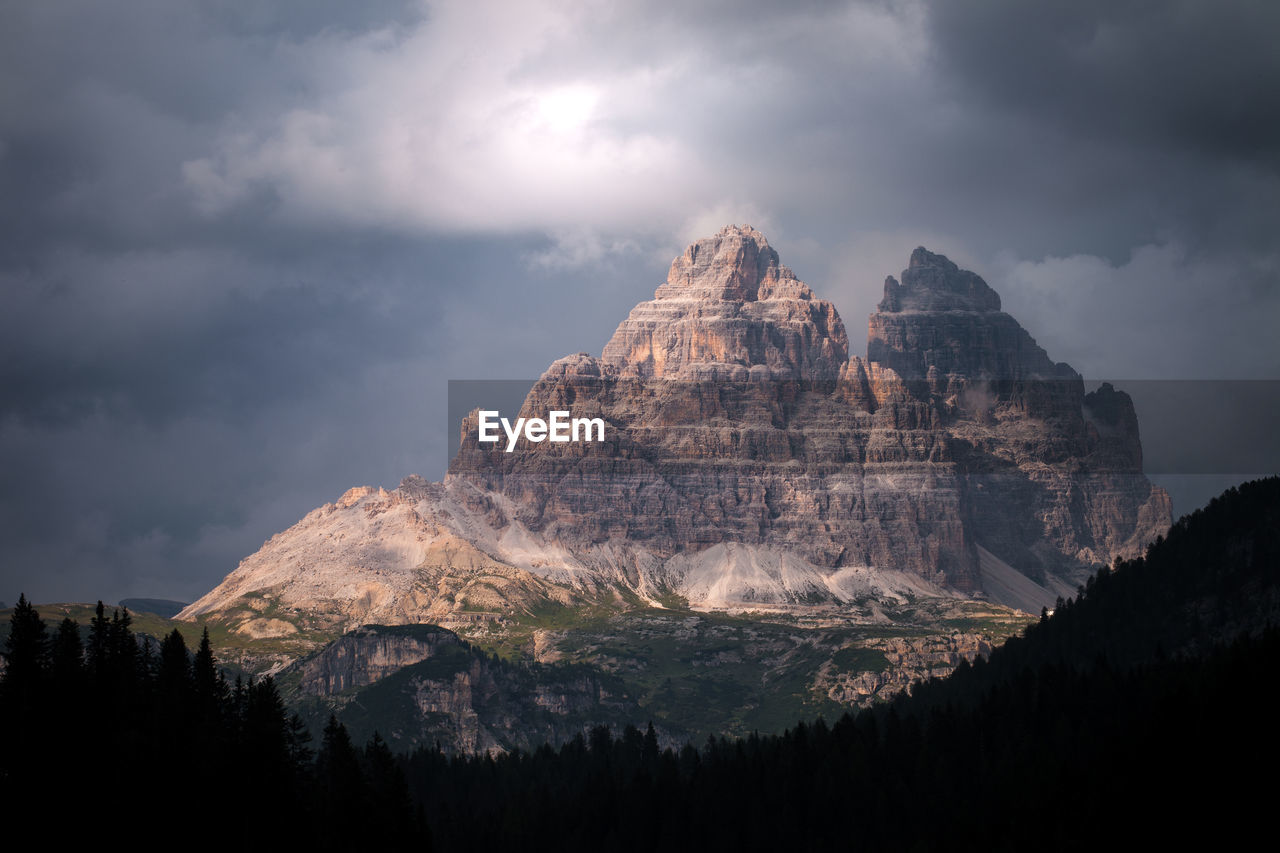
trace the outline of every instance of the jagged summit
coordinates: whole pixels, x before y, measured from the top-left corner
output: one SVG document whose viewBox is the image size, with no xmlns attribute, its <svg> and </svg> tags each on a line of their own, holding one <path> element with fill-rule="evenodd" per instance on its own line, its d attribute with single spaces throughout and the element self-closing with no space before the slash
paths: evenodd
<svg viewBox="0 0 1280 853">
<path fill-rule="evenodd" d="M 885 280 L 884 297 L 869 322 L 868 359 L 891 369 L 919 393 L 927 387 L 927 392 L 944 398 L 957 396 L 976 383 L 995 383 L 997 395 L 1014 393 L 1009 383 L 1049 380 L 1078 383 L 1081 377 L 1066 363 L 1055 363 L 1015 319 L 1001 310 L 1000 295 L 977 274 L 960 268 L 946 257 L 921 247 L 914 250 L 900 281 L 891 276 Z"/>
<path fill-rule="evenodd" d="M 885 282 L 884 297 L 877 309 L 882 312 L 925 311 L 964 311 L 997 312 L 1001 309 L 1000 297 L 981 277 L 972 272 L 961 269 L 945 256 L 933 253 L 919 246 L 910 256 L 909 265 L 901 274 L 901 284 L 890 275 Z"/>
<path fill-rule="evenodd" d="M 716 235 L 696 241 L 673 261 L 666 282 L 657 288 L 654 299 L 680 299 L 752 301 L 780 298 L 812 299 L 813 295 L 809 288 L 797 279 L 790 269 L 780 264 L 778 255 L 762 233 L 747 225 L 730 225 L 721 229 Z"/>
<path fill-rule="evenodd" d="M 817 298 L 780 260 L 762 233 L 746 225 L 726 227 L 712 237 L 697 240 L 673 261 L 666 281 L 657 288 L 654 299 L 636 306 L 603 349 L 602 360 L 625 376 L 697 380 L 764 378 L 827 380 L 836 378 L 848 357 L 848 337 L 833 304 Z"/>
</svg>

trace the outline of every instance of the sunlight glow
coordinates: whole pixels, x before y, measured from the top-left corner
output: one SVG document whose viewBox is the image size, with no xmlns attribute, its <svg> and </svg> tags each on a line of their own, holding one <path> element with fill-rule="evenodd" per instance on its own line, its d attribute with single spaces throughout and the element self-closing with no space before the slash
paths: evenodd
<svg viewBox="0 0 1280 853">
<path fill-rule="evenodd" d="M 585 86 L 568 86 L 557 88 L 536 96 L 535 105 L 539 121 L 555 132 L 566 132 L 581 128 L 591 117 L 599 97 L 598 93 L 595 89 Z"/>
</svg>

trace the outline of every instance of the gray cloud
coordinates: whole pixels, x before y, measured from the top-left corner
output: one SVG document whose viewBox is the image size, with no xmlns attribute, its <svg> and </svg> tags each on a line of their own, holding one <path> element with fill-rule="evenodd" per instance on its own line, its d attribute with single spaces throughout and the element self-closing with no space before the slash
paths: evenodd
<svg viewBox="0 0 1280 853">
<path fill-rule="evenodd" d="M 0 34 L 0 272 L 0 459 L 0 585 L 41 599 L 200 594 L 265 538 L 351 485 L 441 474 L 446 380 L 527 376 L 565 352 L 599 349 L 632 304 L 648 297 L 683 244 L 732 220 L 763 227 L 790 267 L 839 307 L 855 339 L 888 274 L 921 242 L 984 274 L 1041 344 L 1088 375 L 1139 378 L 1276 378 L 1280 355 L 1270 330 L 1280 313 L 1274 233 L 1280 200 L 1276 116 L 1264 107 L 1280 82 L 1280 60 L 1267 42 L 1277 14 L 1269 4 L 930 2 L 615 4 L 456 2 L 193 2 L 26 4 L 9 11 Z"/>
<path fill-rule="evenodd" d="M 1274 173 L 1280 156 L 1280 117 L 1264 107 L 1280 75 L 1280 57 L 1273 48 L 1273 34 L 1280 25 L 1280 9 L 1264 0 L 1231 0 L 1219 3 L 1153 3 L 1134 0 L 1030 4 L 1007 0 L 935 5 L 929 21 L 940 68 L 967 98 L 1056 125 L 1071 136 L 1109 138 L 1224 160 L 1252 163 Z"/>
</svg>

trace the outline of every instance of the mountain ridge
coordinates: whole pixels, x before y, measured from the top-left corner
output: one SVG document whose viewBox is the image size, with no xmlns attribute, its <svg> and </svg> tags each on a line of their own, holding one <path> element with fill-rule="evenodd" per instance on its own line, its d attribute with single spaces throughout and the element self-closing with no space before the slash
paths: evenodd
<svg viewBox="0 0 1280 853">
<path fill-rule="evenodd" d="M 670 595 L 703 609 L 832 608 L 853 619 L 872 619 L 876 606 L 921 597 L 998 597 L 1005 584 L 984 593 L 983 552 L 1024 576 L 1051 601 L 1055 585 L 1072 587 L 1095 566 L 1136 553 L 1169 523 L 1168 497 L 1143 476 L 1136 418 L 1128 395 L 1109 387 L 1086 395 L 1078 373 L 1049 359 L 1014 319 L 1000 311 L 999 296 L 979 277 L 920 247 L 869 322 L 868 358 L 851 356 L 842 319 L 781 263 L 763 235 L 748 226 L 728 226 L 677 256 L 664 283 L 622 321 L 599 357 L 581 353 L 554 361 L 525 399 L 522 416 L 566 408 L 610 424 L 607 442 L 547 445 L 512 453 L 476 441 L 476 414 L 463 420 L 464 441 L 441 484 L 409 476 L 394 491 L 357 487 L 274 537 L 179 618 L 220 618 L 250 636 L 342 631 L 365 623 L 457 622 L 494 628 L 549 601 L 558 606 L 659 606 Z"/>
</svg>

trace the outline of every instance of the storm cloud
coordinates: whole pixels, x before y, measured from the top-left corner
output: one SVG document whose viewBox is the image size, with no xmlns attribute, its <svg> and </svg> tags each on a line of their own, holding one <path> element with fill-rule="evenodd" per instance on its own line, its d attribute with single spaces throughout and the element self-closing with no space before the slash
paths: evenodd
<svg viewBox="0 0 1280 853">
<path fill-rule="evenodd" d="M 11 3 L 0 27 L 0 376 L 0 599 L 25 591 L 37 600 L 200 595 L 268 536 L 353 485 L 443 474 L 447 380 L 530 377 L 560 354 L 598 350 L 631 305 L 648 297 L 682 246 L 733 221 L 763 229 L 788 266 L 842 312 L 858 351 L 863 320 L 916 245 L 925 245 L 984 275 L 1041 345 L 1091 378 L 1136 379 L 1280 379 L 1280 262 L 1274 240 L 1280 202 L 1280 119 L 1269 104 L 1280 83 L 1275 4 L 1239 2 L 946 2 L 756 3 L 382 2 L 122 2 Z M 1202 498 L 1189 488 L 1179 511 Z"/>
</svg>

